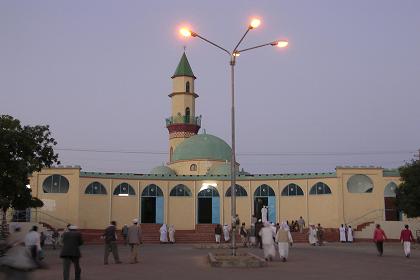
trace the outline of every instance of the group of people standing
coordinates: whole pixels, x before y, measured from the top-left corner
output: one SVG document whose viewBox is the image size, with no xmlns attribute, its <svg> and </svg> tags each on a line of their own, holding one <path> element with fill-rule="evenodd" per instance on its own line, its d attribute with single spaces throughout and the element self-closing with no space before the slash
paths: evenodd
<svg viewBox="0 0 420 280">
<path fill-rule="evenodd" d="M 348 225 L 341 224 L 341 225 L 339 228 L 339 238 L 340 242 L 345 243 L 347 242 L 352 243 L 354 240 L 353 234 L 353 230 L 351 226 L 346 226 Z"/>
<path fill-rule="evenodd" d="M 164 224 L 160 227 L 159 231 L 160 235 L 160 243 L 162 244 L 171 243 L 169 244 L 174 244 L 175 242 L 175 229 L 174 225 L 170 225 L 168 228 L 166 224 Z M 168 238 L 169 236 L 169 240 Z"/>
</svg>

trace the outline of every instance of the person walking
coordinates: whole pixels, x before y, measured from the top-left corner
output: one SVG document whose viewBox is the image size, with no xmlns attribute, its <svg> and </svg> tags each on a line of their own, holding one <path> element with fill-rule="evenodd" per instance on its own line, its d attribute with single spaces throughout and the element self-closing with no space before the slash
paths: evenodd
<svg viewBox="0 0 420 280">
<path fill-rule="evenodd" d="M 240 228 L 240 232 L 241 242 L 243 243 L 243 247 L 247 247 L 247 243 L 248 243 L 247 241 L 248 233 L 245 226 L 245 222 L 244 224 L 243 222 Z"/>
<path fill-rule="evenodd" d="M 322 226 L 318 223 L 318 225 L 316 229 L 316 231 L 318 243 L 319 246 L 323 246 L 324 240 L 323 242 L 324 236 L 324 230 Z"/>
<path fill-rule="evenodd" d="M 308 238 L 309 244 L 313 246 L 315 246 L 317 243 L 318 242 L 317 237 L 317 231 L 314 225 L 309 225 Z"/>
<path fill-rule="evenodd" d="M 168 241 L 168 235 L 167 228 L 166 224 L 163 224 L 159 230 L 160 234 L 160 243 L 162 244 L 166 244 Z"/>
<path fill-rule="evenodd" d="M 226 223 L 223 227 L 223 231 L 224 237 L 225 242 L 229 242 L 230 238 L 230 230 L 228 225 Z"/>
<path fill-rule="evenodd" d="M 215 228 L 215 240 L 217 244 L 220 244 L 221 237 L 222 231 L 221 225 L 219 224 L 217 224 Z"/>
<path fill-rule="evenodd" d="M 29 251 L 33 261 L 36 265 L 37 267 L 41 267 L 40 258 L 39 259 L 39 254 L 41 250 L 41 238 L 39 233 L 38 232 L 38 227 L 34 225 L 29 233 L 26 234 L 25 239 L 25 245 Z"/>
<path fill-rule="evenodd" d="M 303 233 L 303 231 L 305 227 L 305 221 L 301 215 L 298 221 L 299 232 L 302 233 Z"/>
<path fill-rule="evenodd" d="M 400 236 L 400 240 L 403 245 L 404 251 L 405 256 L 408 258 L 410 257 L 411 251 L 411 242 L 414 242 L 414 238 L 412 233 L 407 224 L 406 224 L 404 229 L 401 232 Z"/>
<path fill-rule="evenodd" d="M 262 245 L 261 236 L 259 234 L 262 228 L 263 228 L 263 224 L 261 219 L 260 219 L 256 222 L 255 227 L 255 233 L 257 245 L 257 247 L 258 245 L 260 249 L 262 249 Z"/>
<path fill-rule="evenodd" d="M 119 258 L 117 244 L 116 221 L 111 221 L 110 225 L 106 228 L 104 232 L 103 237 L 105 240 L 105 245 L 104 250 L 105 248 L 104 257 L 104 264 L 108 266 L 108 261 L 109 253 L 112 252 L 115 264 L 121 264 L 121 262 Z"/>
<path fill-rule="evenodd" d="M 175 242 L 175 230 L 176 232 L 174 225 L 170 225 L 169 228 L 168 232 L 169 234 L 169 242 L 172 244 L 176 243 Z"/>
<path fill-rule="evenodd" d="M 264 252 L 264 257 L 266 261 L 272 261 L 276 254 L 275 251 L 274 241 L 275 235 L 272 229 L 271 230 L 271 226 L 267 221 L 264 225 L 264 227 L 260 230 L 259 234 L 261 237 L 262 241 L 262 245 Z"/>
<path fill-rule="evenodd" d="M 293 243 L 293 240 L 289 228 L 285 222 L 283 222 L 280 226 L 279 230 L 277 232 L 275 240 L 278 244 L 278 247 L 279 255 L 282 261 L 285 262 L 287 261 L 289 250 L 289 243 L 291 247 Z"/>
<path fill-rule="evenodd" d="M 383 254 L 383 243 L 387 238 L 384 231 L 381 228 L 379 224 L 378 225 L 377 223 L 376 228 L 374 231 L 373 241 L 375 242 L 378 252 L 378 256 L 382 256 Z"/>
<path fill-rule="evenodd" d="M 133 219 L 133 225 L 129 226 L 127 232 L 127 241 L 129 245 L 130 249 L 130 264 L 138 263 L 138 249 L 141 242 L 142 234 L 140 226 L 138 224 L 138 219 Z"/>
<path fill-rule="evenodd" d="M 128 238 L 128 226 L 129 225 L 125 224 L 122 229 L 121 232 L 122 235 L 124 240 L 124 245 L 127 245 L 128 243 L 127 236 Z"/>
<path fill-rule="evenodd" d="M 82 235 L 78 230 L 77 226 L 71 225 L 68 231 L 63 234 L 63 246 L 59 257 L 63 259 L 63 280 L 69 280 L 70 276 L 70 266 L 72 262 L 74 264 L 75 274 L 75 280 L 81 280 L 81 270 L 79 260 L 81 256 L 80 250 L 79 248 L 83 243 Z"/>
<path fill-rule="evenodd" d="M 54 251 L 57 247 L 59 242 L 59 239 L 60 237 L 57 229 L 54 229 L 52 235 L 52 244 Z"/>
</svg>

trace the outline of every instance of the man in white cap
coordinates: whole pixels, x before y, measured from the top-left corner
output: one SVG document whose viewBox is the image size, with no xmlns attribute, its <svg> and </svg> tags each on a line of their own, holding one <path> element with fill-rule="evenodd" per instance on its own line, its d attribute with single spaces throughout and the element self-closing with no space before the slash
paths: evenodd
<svg viewBox="0 0 420 280">
<path fill-rule="evenodd" d="M 133 219 L 132 223 L 134 224 L 129 227 L 128 226 L 127 240 L 130 247 L 130 262 L 131 264 L 138 263 L 138 251 L 139 245 L 141 242 L 142 234 L 140 226 L 138 224 L 138 219 Z"/>
<path fill-rule="evenodd" d="M 74 225 L 70 225 L 67 232 L 64 233 L 62 238 L 63 240 L 63 246 L 61 251 L 60 256 L 63 260 L 63 279 L 68 280 L 70 276 L 70 266 L 72 262 L 74 264 L 75 274 L 75 279 L 80 280 L 81 272 L 80 263 L 79 265 L 79 260 L 81 256 L 79 248 L 83 243 L 82 236 L 80 232 L 78 231 L 78 227 Z"/>
<path fill-rule="evenodd" d="M 289 243 L 290 245 L 294 242 L 290 233 L 289 226 L 284 222 L 282 222 L 278 231 L 277 230 L 276 238 L 276 242 L 278 242 L 278 247 L 280 259 L 285 263 L 288 257 L 289 247 Z"/>
</svg>

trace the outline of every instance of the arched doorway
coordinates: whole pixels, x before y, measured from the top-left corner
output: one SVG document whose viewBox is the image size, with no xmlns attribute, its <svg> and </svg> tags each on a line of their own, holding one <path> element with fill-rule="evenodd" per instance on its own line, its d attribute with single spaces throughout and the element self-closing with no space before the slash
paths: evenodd
<svg viewBox="0 0 420 280">
<path fill-rule="evenodd" d="M 384 198 L 385 220 L 388 221 L 399 221 L 400 217 L 399 212 L 396 205 L 396 193 L 395 193 L 397 186 L 394 182 L 389 182 L 386 186 L 384 190 Z"/>
<path fill-rule="evenodd" d="M 254 214 L 257 218 L 258 219 L 262 219 L 261 210 L 263 206 L 267 206 L 268 208 L 268 213 L 267 217 L 270 222 L 276 222 L 276 202 L 275 193 L 273 189 L 269 186 L 265 184 L 263 184 L 258 187 L 254 193 Z"/>
<path fill-rule="evenodd" d="M 216 188 L 212 186 L 204 186 L 197 195 L 198 197 L 197 221 L 200 224 L 220 224 L 220 201 L 219 194 Z"/>
<path fill-rule="evenodd" d="M 161 189 L 155 184 L 149 184 L 143 191 L 141 197 L 141 223 L 150 223 L 163 224 L 163 213 L 164 208 L 163 193 Z"/>
</svg>

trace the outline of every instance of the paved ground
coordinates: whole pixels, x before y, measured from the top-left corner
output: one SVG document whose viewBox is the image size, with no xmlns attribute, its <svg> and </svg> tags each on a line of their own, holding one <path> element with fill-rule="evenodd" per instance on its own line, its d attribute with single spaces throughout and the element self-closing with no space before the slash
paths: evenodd
<svg viewBox="0 0 420 280">
<path fill-rule="evenodd" d="M 291 249 L 288 262 L 282 263 L 277 259 L 264 268 L 233 269 L 221 268 L 211 268 L 208 263 L 207 258 L 208 249 L 197 249 L 192 245 L 145 245 L 141 247 L 141 260 L 139 264 L 128 264 L 128 248 L 123 246 L 119 247 L 121 258 L 124 263 L 117 265 L 110 261 L 110 265 L 103 265 L 103 247 L 98 245 L 85 246 L 82 250 L 83 256 L 81 260 L 83 280 L 94 280 L 99 279 L 114 280 L 147 279 L 197 279 L 201 280 L 246 279 L 259 279 L 266 276 L 270 278 L 275 277 L 289 277 L 289 279 L 359 279 L 420 279 L 420 246 L 412 250 L 412 258 L 406 259 L 403 255 L 401 244 L 385 244 L 384 257 L 377 257 L 373 243 L 361 243 L 359 244 L 329 244 L 323 247 L 314 247 L 304 244 L 297 244 Z M 61 261 L 58 257 L 58 251 L 46 249 L 46 262 L 50 265 L 49 269 L 38 270 L 27 275 L 30 280 L 55 280 L 62 279 Z M 256 249 L 249 249 L 249 251 L 262 256 L 262 250 Z M 223 249 L 212 249 L 217 252 L 227 251 Z"/>
</svg>

